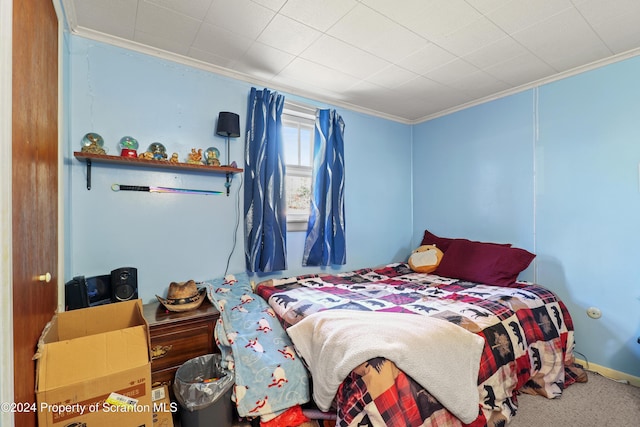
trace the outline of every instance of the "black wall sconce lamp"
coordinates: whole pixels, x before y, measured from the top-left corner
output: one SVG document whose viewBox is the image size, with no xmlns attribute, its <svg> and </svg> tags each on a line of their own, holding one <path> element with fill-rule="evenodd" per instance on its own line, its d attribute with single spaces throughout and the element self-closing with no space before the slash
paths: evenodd
<svg viewBox="0 0 640 427">
<path fill-rule="evenodd" d="M 219 114 L 216 131 L 217 135 L 224 136 L 226 137 L 226 161 L 225 166 L 230 166 L 229 139 L 232 137 L 239 137 L 240 135 L 239 115 L 231 112 L 220 112 Z"/>
<path fill-rule="evenodd" d="M 220 112 L 218 118 L 216 130 L 216 134 L 222 136 L 226 137 L 226 145 L 225 150 L 226 154 L 226 162 L 224 166 L 232 166 L 230 159 L 229 139 L 232 137 L 240 137 L 239 115 L 231 112 Z M 229 197 L 231 181 L 231 174 L 227 172 L 225 186 L 227 191 L 227 195 Z M 235 168 L 235 161 L 233 165 Z"/>
</svg>

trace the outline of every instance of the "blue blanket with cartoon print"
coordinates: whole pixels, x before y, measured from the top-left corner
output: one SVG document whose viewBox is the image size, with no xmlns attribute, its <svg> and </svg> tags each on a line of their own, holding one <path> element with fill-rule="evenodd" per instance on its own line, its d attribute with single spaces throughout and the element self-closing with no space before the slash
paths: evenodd
<svg viewBox="0 0 640 427">
<path fill-rule="evenodd" d="M 209 299 L 220 312 L 220 317 L 215 329 L 216 342 L 221 351 L 223 367 L 235 372 L 235 384 L 232 398 L 236 404 L 239 416 L 248 417 L 261 416 L 262 421 L 268 421 L 292 406 L 310 401 L 309 381 L 306 369 L 294 350 L 293 344 L 272 310 L 263 298 L 254 294 L 247 273 L 235 275 L 228 275 L 223 279 L 215 279 L 202 283 L 206 288 Z"/>
</svg>

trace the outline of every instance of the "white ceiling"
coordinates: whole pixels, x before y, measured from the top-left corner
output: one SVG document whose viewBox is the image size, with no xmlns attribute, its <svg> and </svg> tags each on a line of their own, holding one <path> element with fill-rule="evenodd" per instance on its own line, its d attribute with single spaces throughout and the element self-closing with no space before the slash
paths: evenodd
<svg viewBox="0 0 640 427">
<path fill-rule="evenodd" d="M 75 34 L 179 61 L 263 86 L 407 123 L 415 123 L 510 93 L 640 53 L 640 0 L 62 0 L 69 30 Z"/>
</svg>

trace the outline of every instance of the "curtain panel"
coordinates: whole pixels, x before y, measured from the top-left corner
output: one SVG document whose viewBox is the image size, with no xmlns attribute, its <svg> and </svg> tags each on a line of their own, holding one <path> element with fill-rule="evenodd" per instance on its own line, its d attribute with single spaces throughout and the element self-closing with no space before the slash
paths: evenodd
<svg viewBox="0 0 640 427">
<path fill-rule="evenodd" d="M 253 272 L 268 272 L 287 270 L 286 233 L 285 173 L 285 166 L 282 142 L 282 127 L 281 116 L 284 104 L 284 96 L 266 89 L 260 91 L 253 87 L 250 92 L 247 120 L 247 131 L 245 153 L 245 177 L 244 200 L 245 234 L 245 258 L 247 270 Z"/>
<path fill-rule="evenodd" d="M 302 263 L 306 266 L 317 266 L 342 265 L 346 264 L 345 215 L 344 196 L 344 122 L 341 116 L 334 110 L 323 109 L 316 111 L 314 146 L 314 160 L 312 176 L 312 194 L 311 209 L 307 231 Z"/>
</svg>

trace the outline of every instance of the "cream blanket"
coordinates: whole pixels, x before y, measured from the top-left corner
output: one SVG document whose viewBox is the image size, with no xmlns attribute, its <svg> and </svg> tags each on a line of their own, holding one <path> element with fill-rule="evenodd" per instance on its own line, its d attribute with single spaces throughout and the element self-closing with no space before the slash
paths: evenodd
<svg viewBox="0 0 640 427">
<path fill-rule="evenodd" d="M 340 384 L 354 368 L 372 358 L 383 357 L 391 361 L 428 391 L 448 410 L 465 423 L 470 423 L 478 417 L 480 399 L 477 385 L 479 365 L 484 343 L 483 338 L 447 321 L 422 315 L 397 313 L 347 310 L 325 310 L 311 315 L 286 330 L 296 349 L 308 364 L 313 378 L 313 397 L 319 408 L 325 411 L 329 409 Z"/>
</svg>

